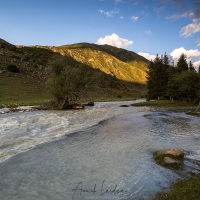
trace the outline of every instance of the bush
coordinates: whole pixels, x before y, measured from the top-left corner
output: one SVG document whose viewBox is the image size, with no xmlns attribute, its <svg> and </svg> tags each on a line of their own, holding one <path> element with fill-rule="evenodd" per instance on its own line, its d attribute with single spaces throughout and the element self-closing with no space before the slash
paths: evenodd
<svg viewBox="0 0 200 200">
<path fill-rule="evenodd" d="M 18 67 L 15 65 L 11 64 L 7 66 L 7 70 L 10 72 L 19 73 L 20 71 Z"/>
<path fill-rule="evenodd" d="M 32 57 L 26 56 L 21 60 L 24 61 L 29 61 L 31 58 Z"/>
<path fill-rule="evenodd" d="M 12 55 L 11 57 L 15 59 L 20 59 L 22 58 L 16 55 Z"/>
</svg>

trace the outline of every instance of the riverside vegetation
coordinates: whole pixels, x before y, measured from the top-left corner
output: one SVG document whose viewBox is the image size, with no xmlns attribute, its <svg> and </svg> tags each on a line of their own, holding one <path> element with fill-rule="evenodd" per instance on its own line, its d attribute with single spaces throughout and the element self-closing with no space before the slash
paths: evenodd
<svg viewBox="0 0 200 200">
<path fill-rule="evenodd" d="M 159 57 L 158 54 L 154 61 L 150 62 L 149 69 L 147 73 L 147 85 L 148 89 L 147 98 L 148 100 L 155 99 L 159 100 L 161 99 L 169 99 L 172 103 L 174 99 L 183 101 L 196 103 L 200 101 L 200 65 L 198 72 L 195 70 L 191 60 L 188 66 L 186 54 L 182 54 L 178 60 L 176 66 L 170 65 L 169 60 L 167 55 L 166 55 Z"/>
<path fill-rule="evenodd" d="M 169 60 L 167 55 L 159 57 L 158 54 L 154 61 L 150 62 L 149 67 L 147 73 L 147 86 L 148 90 L 147 95 L 147 102 L 139 103 L 133 106 L 171 106 L 175 107 L 180 106 L 193 106 L 198 105 L 194 112 L 190 112 L 186 113 L 192 115 L 199 116 L 198 112 L 200 105 L 200 65 L 198 71 L 195 70 L 191 60 L 188 65 L 186 55 L 182 54 L 179 59 L 176 66 L 170 65 Z M 149 101 L 153 99 L 155 101 Z"/>
<path fill-rule="evenodd" d="M 7 106 L 28 105 L 37 105 L 49 102 L 54 97 L 48 88 L 47 80 L 53 77 L 55 70 L 52 70 L 52 66 L 60 63 L 66 61 L 65 66 L 69 73 L 73 73 L 76 71 L 79 77 L 76 77 L 76 81 L 77 86 L 81 86 L 81 92 L 79 91 L 80 96 L 76 99 L 78 102 L 93 101 L 119 100 L 123 99 L 130 100 L 146 95 L 146 72 L 149 61 L 136 53 L 106 45 L 99 45 L 84 43 L 60 46 L 17 46 L 0 39 L 0 83 L 1 87 L 0 100 L 1 107 Z M 78 93 L 74 90 L 75 93 L 71 99 L 73 100 Z"/>
</svg>

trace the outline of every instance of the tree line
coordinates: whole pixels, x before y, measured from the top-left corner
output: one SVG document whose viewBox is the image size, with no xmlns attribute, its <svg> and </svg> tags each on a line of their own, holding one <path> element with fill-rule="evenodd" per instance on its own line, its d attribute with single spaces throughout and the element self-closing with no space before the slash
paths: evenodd
<svg viewBox="0 0 200 200">
<path fill-rule="evenodd" d="M 200 65 L 197 72 L 194 67 L 192 62 L 187 63 L 187 57 L 185 54 L 181 54 L 176 65 L 172 65 L 169 61 L 169 57 L 165 54 L 164 56 L 157 56 L 154 60 L 150 62 L 147 73 L 147 88 L 148 86 L 147 100 L 152 100 L 168 99 L 172 101 L 174 100 L 182 100 L 192 102 L 200 102 Z"/>
</svg>

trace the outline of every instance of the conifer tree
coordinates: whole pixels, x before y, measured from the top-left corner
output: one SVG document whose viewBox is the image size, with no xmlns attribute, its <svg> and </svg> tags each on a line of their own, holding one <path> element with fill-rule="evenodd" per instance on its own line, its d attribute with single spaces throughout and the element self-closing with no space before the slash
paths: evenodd
<svg viewBox="0 0 200 200">
<path fill-rule="evenodd" d="M 170 97 L 170 100 L 176 99 L 189 101 L 194 102 L 199 101 L 200 97 L 200 74 L 196 73 L 196 72 L 192 63 L 191 61 L 189 64 L 189 69 L 186 60 L 186 55 L 182 54 L 179 59 L 177 64 L 177 68 L 169 65 L 169 61 L 167 56 L 165 53 L 165 55 L 161 57 L 161 58 L 157 55 L 154 61 L 150 63 L 149 68 L 147 79 L 147 83 L 148 89 L 147 99 L 160 99 L 160 97 Z M 200 71 L 200 65 L 199 67 L 199 73 Z"/>
<path fill-rule="evenodd" d="M 148 91 L 147 96 L 147 100 L 149 100 L 153 99 L 155 95 L 154 94 L 155 84 L 154 75 L 155 77 L 154 63 L 155 62 L 151 61 L 148 67 L 147 76 L 147 85 Z"/>
<path fill-rule="evenodd" d="M 153 62 L 151 62 L 149 66 L 149 70 L 147 73 L 147 82 L 148 90 L 147 99 L 157 99 L 159 100 L 161 96 L 165 96 L 166 95 L 167 81 L 168 83 L 167 79 L 166 66 L 162 63 L 164 63 L 164 59 L 162 56 L 161 58 L 157 55 Z"/>
<path fill-rule="evenodd" d="M 179 72 L 184 71 L 188 71 L 188 66 L 186 58 L 187 60 L 187 56 L 185 54 L 181 54 L 180 58 L 178 60 L 177 65 L 177 69 Z"/>
<path fill-rule="evenodd" d="M 195 72 L 195 70 L 194 66 L 190 60 L 189 65 L 189 71 L 191 71 Z"/>
<path fill-rule="evenodd" d="M 163 64 L 167 67 L 169 67 L 169 59 L 165 51 L 165 55 L 163 57 Z"/>
</svg>

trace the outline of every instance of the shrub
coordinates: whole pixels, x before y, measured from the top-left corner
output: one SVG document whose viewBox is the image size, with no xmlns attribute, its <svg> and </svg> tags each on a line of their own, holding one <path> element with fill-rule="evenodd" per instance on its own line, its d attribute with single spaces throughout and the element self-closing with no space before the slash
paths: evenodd
<svg viewBox="0 0 200 200">
<path fill-rule="evenodd" d="M 20 71 L 18 67 L 15 65 L 11 64 L 7 66 L 7 70 L 10 72 L 19 73 Z"/>
<path fill-rule="evenodd" d="M 22 58 L 16 55 L 12 55 L 11 57 L 15 59 L 20 59 Z"/>
<path fill-rule="evenodd" d="M 23 61 L 29 61 L 31 58 L 29 56 L 25 56 L 22 60 Z"/>
</svg>

